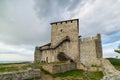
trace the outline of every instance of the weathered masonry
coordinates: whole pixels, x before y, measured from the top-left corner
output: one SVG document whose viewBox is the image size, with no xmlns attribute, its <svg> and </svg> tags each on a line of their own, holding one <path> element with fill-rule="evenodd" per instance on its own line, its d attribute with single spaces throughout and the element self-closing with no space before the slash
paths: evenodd
<svg viewBox="0 0 120 80">
<path fill-rule="evenodd" d="M 10 72 L 6 72 L 0 73 L 0 80 L 26 80 L 34 78 L 40 78 L 41 77 L 40 74 L 40 70 L 38 69 L 27 69 L 29 70 L 18 71 Z"/>
<path fill-rule="evenodd" d="M 64 21 L 56 22 L 51 23 L 52 28 L 51 31 L 51 42 L 45 45 L 41 46 L 37 46 L 35 49 L 34 62 L 43 62 L 47 63 L 56 62 L 64 61 L 69 62 L 67 61 L 72 62 L 78 62 L 86 66 L 96 65 L 100 65 L 99 57 L 100 58 L 102 58 L 102 51 L 101 42 L 101 38 L 100 34 L 97 34 L 97 35 L 93 37 L 85 38 L 82 39 L 79 35 L 79 21 L 78 19 L 74 19 L 72 20 L 68 20 Z"/>
</svg>

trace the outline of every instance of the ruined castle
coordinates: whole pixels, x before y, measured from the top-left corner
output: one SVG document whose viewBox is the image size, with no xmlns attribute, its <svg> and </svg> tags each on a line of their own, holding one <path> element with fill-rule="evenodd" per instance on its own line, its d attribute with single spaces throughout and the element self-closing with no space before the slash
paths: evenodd
<svg viewBox="0 0 120 80">
<path fill-rule="evenodd" d="M 52 28 L 51 29 L 51 42 L 45 45 L 41 46 L 37 46 L 35 49 L 34 58 L 34 62 L 37 63 L 52 63 L 50 64 L 44 65 L 42 67 L 53 74 L 59 73 L 74 69 L 81 69 L 89 71 L 103 71 L 104 75 L 105 75 L 102 80 L 120 80 L 120 71 L 116 70 L 112 64 L 106 59 L 103 58 L 102 55 L 101 35 L 99 34 L 96 35 L 96 36 L 85 38 L 81 38 L 81 36 L 79 36 L 79 20 L 77 19 L 72 19 L 74 20 L 70 20 L 55 22 L 51 23 Z M 65 62 L 65 64 L 55 65 L 57 64 L 50 65 L 54 62 Z"/>
<path fill-rule="evenodd" d="M 79 62 L 87 66 L 90 66 L 94 64 L 96 65 L 100 65 L 100 61 L 97 59 L 102 58 L 102 53 L 101 38 L 100 34 L 98 34 L 95 36 L 87 38 L 81 38 L 81 36 L 79 36 L 79 19 L 72 19 L 74 20 L 70 20 L 55 22 L 51 23 L 51 42 L 45 45 L 36 47 L 35 50 L 34 61 L 37 62 L 44 62 L 48 63 L 55 62 L 60 62 L 61 60 L 61 59 L 57 57 L 61 56 L 60 57 L 62 56 L 68 59 L 65 59 L 66 61 L 69 60 L 72 62 Z"/>
</svg>

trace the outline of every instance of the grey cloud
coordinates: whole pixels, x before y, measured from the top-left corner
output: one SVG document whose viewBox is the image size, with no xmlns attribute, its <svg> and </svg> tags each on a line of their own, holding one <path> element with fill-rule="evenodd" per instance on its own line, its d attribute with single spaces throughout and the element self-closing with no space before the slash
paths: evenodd
<svg viewBox="0 0 120 80">
<path fill-rule="evenodd" d="M 80 15 L 81 20 L 80 18 L 81 22 L 80 20 L 80 34 L 82 34 L 84 36 L 89 36 L 99 33 L 106 35 L 107 36 L 112 36 L 110 37 L 109 37 L 109 41 L 106 43 L 114 42 L 120 40 L 119 36 L 116 36 L 116 34 L 120 35 L 120 33 L 118 33 L 120 30 L 120 14 L 119 16 L 120 12 L 119 8 L 120 6 L 120 1 L 118 0 L 114 1 L 114 0 L 97 0 L 93 3 L 87 3 L 90 4 L 90 5 L 88 6 L 88 12 L 89 10 L 90 9 L 92 10 L 86 15 L 84 15 L 81 19 L 81 17 Z M 77 13 L 79 14 L 81 15 L 81 13 Z M 91 4 L 92 5 L 92 9 L 91 6 Z M 90 6 L 90 8 L 89 9 L 89 7 Z M 83 12 L 84 14 L 84 11 Z"/>
<path fill-rule="evenodd" d="M 76 9 L 77 5 L 80 4 L 81 0 L 54 0 L 56 1 L 48 0 L 34 0 L 36 4 L 35 6 L 35 10 L 36 10 L 38 15 L 40 19 L 43 18 L 49 19 L 49 18 L 53 20 L 52 18 L 57 17 L 55 18 L 63 19 L 62 16 L 63 18 L 62 14 L 67 11 L 73 11 L 71 10 Z"/>
<path fill-rule="evenodd" d="M 18 44 L 37 45 L 42 45 L 42 44 L 50 42 L 50 38 L 51 28 L 49 23 L 56 21 L 74 18 L 79 18 L 80 20 L 80 35 L 87 36 L 95 35 L 97 33 L 101 33 L 108 36 L 114 34 L 120 30 L 119 24 L 120 18 L 119 13 L 120 15 L 120 11 L 119 8 L 120 2 L 112 0 L 108 1 L 109 0 L 103 1 L 105 0 L 54 0 L 56 1 L 48 0 L 34 0 L 34 5 L 30 5 L 32 4 L 28 2 L 29 0 L 24 1 L 26 0 L 19 1 L 19 2 L 15 0 L 9 1 L 1 0 L 4 1 L 0 3 L 0 12 L 1 17 L 0 22 L 0 41 L 3 42 L 10 44 Z M 88 12 L 90 9 L 90 12 L 86 13 L 83 12 L 87 10 Z M 88 4 L 90 4 L 89 6 L 85 7 Z M 85 8 L 86 9 L 82 9 L 84 6 Z M 82 15 L 82 14 L 86 14 L 87 15 Z M 116 40 L 120 40 L 118 39 L 116 38 Z M 92 5 L 92 10 L 91 8 Z"/>
<path fill-rule="evenodd" d="M 1 6 L 0 8 L 0 12 L 3 12 L 1 13 L 0 14 L 0 42 L 7 43 L 5 44 L 19 45 L 23 44 L 30 45 L 34 45 L 32 46 L 39 45 L 40 45 L 46 42 L 49 42 L 50 38 L 50 26 L 48 25 L 49 23 L 46 24 L 44 20 L 40 20 L 35 16 L 34 11 L 33 13 L 34 9 L 32 10 L 33 7 L 29 1 L 28 5 L 26 5 L 27 0 L 25 1 L 15 1 L 17 0 L 8 1 L 4 0 L 1 4 L 2 4 L 4 5 L 0 5 Z M 2 14 L 3 13 L 5 14 Z"/>
</svg>

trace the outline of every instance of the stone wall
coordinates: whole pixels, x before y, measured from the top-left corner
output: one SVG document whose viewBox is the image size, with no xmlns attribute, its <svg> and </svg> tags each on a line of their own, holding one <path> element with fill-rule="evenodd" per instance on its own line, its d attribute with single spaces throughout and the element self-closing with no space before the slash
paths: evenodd
<svg viewBox="0 0 120 80">
<path fill-rule="evenodd" d="M 35 63 L 39 63 L 42 56 L 41 57 L 42 54 L 40 50 L 39 51 L 39 47 L 37 47 L 35 48 L 34 57 L 34 61 Z"/>
<path fill-rule="evenodd" d="M 41 51 L 42 56 L 41 54 L 41 61 L 45 61 L 46 63 L 49 62 L 47 63 L 54 62 L 54 56 L 50 56 L 55 54 L 51 52 L 53 51 L 51 50 L 45 50 Z"/>
<path fill-rule="evenodd" d="M 0 73 L 0 80 L 19 80 L 30 79 L 35 77 L 36 78 L 40 77 L 40 70 L 38 69 L 31 69 L 29 70 L 20 71 L 14 72 L 8 72 Z"/>
<path fill-rule="evenodd" d="M 100 38 L 100 34 L 99 34 L 94 37 L 86 38 L 82 38 L 84 39 L 80 41 L 80 62 L 82 63 L 86 66 L 90 66 L 94 65 L 99 66 L 100 65 L 100 61 L 99 58 L 102 58 L 102 49 L 101 44 L 100 40 L 101 42 Z"/>
<path fill-rule="evenodd" d="M 103 58 L 102 49 L 102 47 L 101 36 L 102 35 L 98 34 L 94 37 L 93 38 L 95 41 L 96 46 L 96 50 L 97 58 Z"/>
<path fill-rule="evenodd" d="M 102 71 L 102 70 L 101 66 L 92 66 L 94 67 L 90 66 L 86 66 L 80 63 L 65 63 L 61 64 L 46 64 L 42 66 L 44 69 L 53 74 L 66 72 L 66 71 L 78 69 L 82 69 L 86 71 Z"/>
<path fill-rule="evenodd" d="M 43 68 L 53 74 L 65 72 L 67 71 L 76 69 L 76 64 L 74 63 L 66 63 L 62 64 L 51 64 L 43 65 Z"/>
</svg>

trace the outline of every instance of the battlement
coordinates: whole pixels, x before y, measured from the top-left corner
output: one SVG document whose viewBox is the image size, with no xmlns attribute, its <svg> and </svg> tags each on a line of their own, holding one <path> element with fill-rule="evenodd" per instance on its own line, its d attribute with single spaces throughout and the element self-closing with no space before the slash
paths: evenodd
<svg viewBox="0 0 120 80">
<path fill-rule="evenodd" d="M 65 24 L 69 23 L 73 23 L 75 21 L 79 22 L 79 19 L 73 19 L 71 20 L 60 21 L 56 22 L 50 23 L 52 25 Z"/>
<path fill-rule="evenodd" d="M 98 34 L 95 36 L 84 38 L 80 41 L 84 42 L 97 40 L 100 40 L 101 39 L 101 35 L 99 34 Z"/>
</svg>

